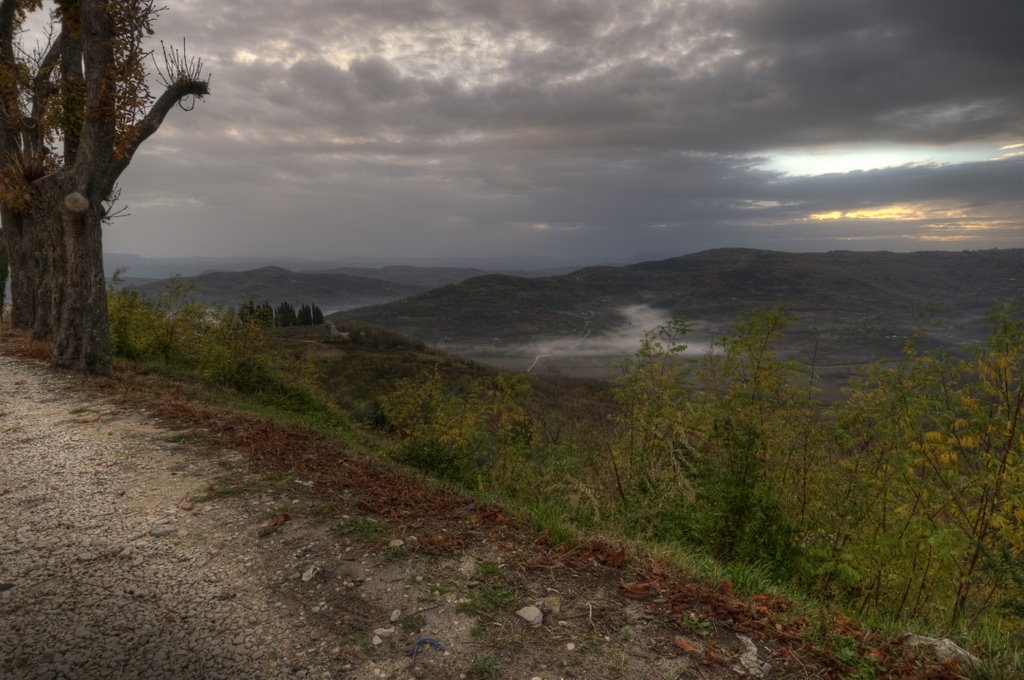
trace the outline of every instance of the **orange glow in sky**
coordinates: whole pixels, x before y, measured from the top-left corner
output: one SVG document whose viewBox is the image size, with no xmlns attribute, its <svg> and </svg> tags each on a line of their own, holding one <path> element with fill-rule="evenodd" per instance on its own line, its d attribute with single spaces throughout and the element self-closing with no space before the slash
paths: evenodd
<svg viewBox="0 0 1024 680">
<path fill-rule="evenodd" d="M 861 220 L 911 221 L 940 218 L 950 218 L 961 219 L 967 217 L 964 211 L 956 209 L 936 209 L 916 204 L 896 204 L 887 206 L 846 211 L 836 210 L 808 215 L 809 219 L 816 221 Z"/>
</svg>

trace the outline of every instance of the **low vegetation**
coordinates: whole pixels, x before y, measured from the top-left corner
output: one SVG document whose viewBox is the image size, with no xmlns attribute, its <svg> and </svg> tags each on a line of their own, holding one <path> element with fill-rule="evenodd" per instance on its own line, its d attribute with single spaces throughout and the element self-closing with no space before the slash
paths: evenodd
<svg viewBox="0 0 1024 680">
<path fill-rule="evenodd" d="M 917 352 L 910 341 L 901 360 L 872 366 L 846 385 L 846 398 L 830 405 L 818 400 L 813 372 L 777 354 L 791 317 L 778 308 L 745 314 L 701 360 L 684 359 L 686 323 L 678 320 L 650 331 L 613 386 L 491 371 L 456 361 L 382 331 L 349 326 L 345 342 L 288 344 L 272 329 L 229 310 L 214 311 L 184 302 L 182 291 L 171 285 L 159 301 L 148 301 L 132 291 L 112 290 L 110 297 L 112 340 L 118 356 L 152 370 L 185 375 L 240 392 L 255 402 L 315 429 L 349 437 L 356 428 L 370 449 L 463 490 L 518 509 L 556 543 L 590 530 L 638 542 L 700 574 L 726 575 L 740 593 L 772 591 L 809 602 L 824 601 L 887 631 L 913 630 L 951 635 L 993 659 L 983 672 L 1020 672 L 1024 635 L 1024 346 L 1024 308 L 1009 305 L 990 316 L 991 338 L 966 359 Z M 464 606 L 485 613 L 508 591 L 486 582 Z M 371 533 L 373 528 L 354 521 L 339 525 L 339 533 Z M 471 672 L 487 678 L 486 662 Z"/>
</svg>

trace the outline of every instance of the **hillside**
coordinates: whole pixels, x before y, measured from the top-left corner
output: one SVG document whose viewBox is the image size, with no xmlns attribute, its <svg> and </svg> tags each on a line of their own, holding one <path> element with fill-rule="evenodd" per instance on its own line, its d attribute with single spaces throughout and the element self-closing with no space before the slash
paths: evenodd
<svg viewBox="0 0 1024 680">
<path fill-rule="evenodd" d="M 380 267 L 364 267 L 346 266 L 334 268 L 324 273 L 331 273 L 390 282 L 419 288 L 423 290 L 459 283 L 465 280 L 487 274 L 484 270 L 473 268 L 447 267 L 426 267 L 407 265 L 393 265 Z"/>
<path fill-rule="evenodd" d="M 423 287 L 374 278 L 359 277 L 335 272 L 295 272 L 279 267 L 263 267 L 247 271 L 235 272 L 210 272 L 180 279 L 184 283 L 195 287 L 191 294 L 196 301 L 226 306 L 235 306 L 250 299 L 257 302 L 266 301 L 273 305 L 286 301 L 294 304 L 315 303 L 325 310 L 346 309 L 393 300 L 423 291 Z M 156 297 L 166 287 L 166 280 L 148 282 L 134 287 L 148 297 Z"/>
<path fill-rule="evenodd" d="M 561 522 L 505 507 L 408 473 L 375 450 L 383 441 L 342 427 L 328 435 L 315 415 L 305 422 L 236 398 L 225 405 L 226 390 L 124 367 L 114 381 L 53 372 L 21 357 L 40 351 L 27 337 L 0 331 L 0 378 L 13 388 L 0 396 L 1 452 L 12 483 L 0 499 L 0 516 L 18 521 L 1 529 L 14 539 L 0 564 L 0 626 L 16 653 L 0 656 L 0 673 L 4 678 L 150 676 L 185 678 L 382 677 L 492 680 L 514 678 L 619 680 L 640 677 L 762 678 L 923 677 L 952 680 L 963 676 L 969 655 L 945 640 L 871 629 L 841 614 L 762 590 L 768 583 L 724 571 L 693 575 L 659 551 L 657 558 L 637 543 L 560 531 Z M 375 343 L 327 345 L 316 352 L 352 352 L 411 349 L 379 346 Z"/>
<path fill-rule="evenodd" d="M 588 267 L 566 275 L 533 279 L 496 275 L 479 277 L 399 301 L 346 312 L 335 318 L 378 324 L 430 343 L 520 342 L 542 337 L 575 336 L 612 330 L 626 322 L 621 308 L 643 304 L 666 314 L 707 322 L 713 333 L 739 313 L 760 306 L 788 304 L 801 320 L 793 334 L 805 351 L 820 336 L 820 348 L 842 360 L 863 361 L 899 351 L 906 336 L 919 326 L 941 321 L 943 328 L 931 335 L 931 343 L 953 345 L 983 336 L 985 312 L 993 305 L 1024 293 L 1024 249 L 967 252 L 865 253 L 847 251 L 799 254 L 743 249 L 721 249 L 622 267 Z"/>
</svg>

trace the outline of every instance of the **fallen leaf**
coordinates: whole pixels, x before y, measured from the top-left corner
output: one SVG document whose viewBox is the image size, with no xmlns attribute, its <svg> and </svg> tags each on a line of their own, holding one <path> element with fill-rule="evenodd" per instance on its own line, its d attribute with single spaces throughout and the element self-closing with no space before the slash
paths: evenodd
<svg viewBox="0 0 1024 680">
<path fill-rule="evenodd" d="M 626 555 L 624 550 L 618 550 L 607 556 L 606 563 L 610 566 L 617 568 L 623 566 L 626 560 Z"/>
<path fill-rule="evenodd" d="M 683 638 L 677 638 L 674 643 L 676 647 L 683 651 L 685 653 L 694 656 L 700 656 L 700 650 L 691 643 Z"/>
<path fill-rule="evenodd" d="M 626 582 L 621 578 L 618 583 L 624 592 L 624 596 L 634 599 L 645 599 L 654 595 L 658 592 L 660 584 L 656 581 L 644 582 Z"/>
<path fill-rule="evenodd" d="M 21 444 L 25 444 L 29 443 L 31 439 L 28 437 L 24 437 L 19 440 L 19 441 Z"/>
<path fill-rule="evenodd" d="M 60 487 L 58 485 L 54 484 L 55 485 L 51 485 L 50 489 L 53 491 L 59 491 L 60 489 Z"/>
<path fill-rule="evenodd" d="M 83 424 L 98 422 L 100 419 L 100 415 L 95 415 L 97 416 L 79 418 L 75 420 L 76 423 Z"/>
<path fill-rule="evenodd" d="M 734 591 L 732 586 L 730 582 L 728 580 L 721 582 L 720 588 L 720 592 L 727 597 L 734 597 Z"/>
<path fill-rule="evenodd" d="M 289 521 L 290 517 L 287 513 L 272 518 L 269 522 L 260 529 L 258 533 L 259 537 L 264 537 L 278 530 L 285 522 Z"/>
</svg>

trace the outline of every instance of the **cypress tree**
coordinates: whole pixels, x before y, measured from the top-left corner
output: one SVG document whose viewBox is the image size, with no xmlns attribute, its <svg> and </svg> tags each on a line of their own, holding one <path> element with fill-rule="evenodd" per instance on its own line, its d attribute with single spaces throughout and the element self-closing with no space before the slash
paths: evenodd
<svg viewBox="0 0 1024 680">
<path fill-rule="evenodd" d="M 287 327 L 296 325 L 296 315 L 294 307 L 289 302 L 281 302 L 277 308 L 275 322 L 278 327 Z"/>
<path fill-rule="evenodd" d="M 303 326 L 312 325 L 312 315 L 310 307 L 306 304 L 302 304 L 299 309 L 297 315 L 297 325 Z"/>
</svg>

